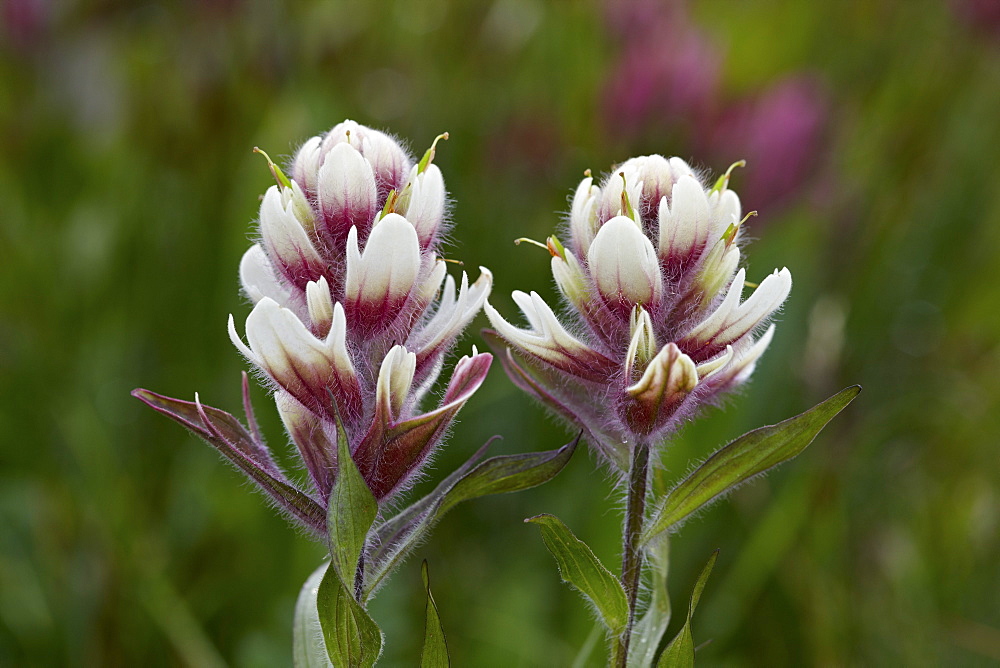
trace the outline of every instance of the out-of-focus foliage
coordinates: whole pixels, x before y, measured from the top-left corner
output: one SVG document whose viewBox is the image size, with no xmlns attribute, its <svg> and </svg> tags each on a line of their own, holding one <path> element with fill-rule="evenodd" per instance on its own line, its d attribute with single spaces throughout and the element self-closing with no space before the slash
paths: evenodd
<svg viewBox="0 0 1000 668">
<path fill-rule="evenodd" d="M 974 665 L 1000 661 L 1000 282 L 994 277 L 1000 258 L 1000 30 L 991 3 L 977 0 L 702 2 L 689 10 L 656 2 L 299 2 L 225 1 L 164 3 L 4 0 L 0 12 L 0 623 L 1 665 L 288 665 L 292 651 L 291 621 L 298 589 L 322 558 L 322 548 L 293 532 L 204 445 L 127 396 L 138 385 L 238 410 L 241 360 L 225 336 L 225 315 L 247 311 L 237 292 L 236 267 L 270 173 L 252 146 L 280 154 L 345 117 L 394 131 L 421 152 L 441 130 L 452 134 L 436 156 L 455 202 L 453 258 L 495 270 L 497 307 L 513 313 L 509 290 L 535 288 L 553 298 L 546 253 L 511 240 L 550 234 L 581 174 L 640 153 L 678 154 L 715 173 L 746 157 L 730 185 L 761 215 L 748 223 L 755 242 L 748 279 L 788 264 L 796 283 L 776 338 L 745 395 L 684 431 L 664 460 L 663 485 L 688 472 L 691 462 L 748 429 L 796 414 L 846 384 L 862 383 L 866 391 L 802 458 L 686 524 L 671 546 L 671 597 L 682 611 L 700 568 L 714 548 L 722 549 L 698 611 L 696 636 L 714 640 L 698 653 L 712 664 Z M 567 665 L 588 636 L 594 620 L 559 578 L 528 516 L 555 513 L 607 563 L 615 563 L 619 528 L 608 483 L 582 451 L 556 480 L 540 488 L 460 506 L 381 592 L 371 611 L 387 634 L 385 665 L 414 664 L 422 643 L 425 602 L 419 560 L 429 560 L 440 617 L 455 665 Z M 569 439 L 496 370 L 465 411 L 427 486 L 498 432 L 505 452 L 553 449 Z M 285 436 L 265 397 L 257 393 L 262 426 L 279 451 Z"/>
</svg>

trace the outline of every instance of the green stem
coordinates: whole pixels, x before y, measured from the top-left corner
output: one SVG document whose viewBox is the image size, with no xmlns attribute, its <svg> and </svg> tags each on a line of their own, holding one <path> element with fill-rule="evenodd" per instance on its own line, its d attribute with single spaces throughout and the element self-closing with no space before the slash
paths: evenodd
<svg viewBox="0 0 1000 668">
<path fill-rule="evenodd" d="M 649 444 L 639 441 L 633 449 L 629 472 L 626 509 L 624 523 L 621 582 L 625 590 L 629 607 L 629 618 L 625 629 L 617 640 L 614 653 L 614 663 L 619 668 L 624 668 L 627 664 L 631 635 L 635 620 L 642 566 L 642 554 L 639 543 L 644 518 L 649 472 Z"/>
</svg>

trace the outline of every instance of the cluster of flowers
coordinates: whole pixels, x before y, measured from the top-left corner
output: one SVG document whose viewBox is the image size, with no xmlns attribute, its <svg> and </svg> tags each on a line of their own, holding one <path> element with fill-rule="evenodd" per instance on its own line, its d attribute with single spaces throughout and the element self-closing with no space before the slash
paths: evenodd
<svg viewBox="0 0 1000 668">
<path fill-rule="evenodd" d="M 790 292 L 789 270 L 775 271 L 744 301 L 745 271 L 740 265 L 741 204 L 728 185 L 730 170 L 709 188 L 683 160 L 655 155 L 627 160 L 598 186 L 588 174 L 573 197 L 566 246 L 554 236 L 548 239 L 553 275 L 569 307 L 571 323 L 565 327 L 538 293 L 513 292 L 530 328 L 514 327 L 487 302 L 493 277 L 484 267 L 477 282 L 450 277 L 438 252 L 446 221 L 446 196 L 441 172 L 433 163 L 434 145 L 418 163 L 388 135 L 347 121 L 305 143 L 294 158 L 290 178 L 268 160 L 277 183 L 266 191 L 260 207 L 259 240 L 244 255 L 239 271 L 244 292 L 255 306 L 246 321 L 246 343 L 230 317 L 229 336 L 272 390 L 279 413 L 309 475 L 310 489 L 298 487 L 279 469 L 250 417 L 250 432 L 220 410 L 174 401 L 140 389 L 136 396 L 181 421 L 215 445 L 295 518 L 322 536 L 331 490 L 337 475 L 337 442 L 346 437 L 355 463 L 376 500 L 383 505 L 414 480 L 459 411 L 484 380 L 493 356 L 475 351 L 458 361 L 438 407 L 426 413 L 419 408 L 461 332 L 483 307 L 495 330 L 484 332 L 514 383 L 584 430 L 595 449 L 625 471 L 635 443 L 657 444 L 699 407 L 746 381 L 774 333 L 766 325 Z M 232 430 L 221 434 L 220 420 Z"/>
<path fill-rule="evenodd" d="M 356 465 L 380 505 L 410 484 L 446 433 L 456 414 L 483 382 L 493 357 L 476 351 L 458 360 L 437 409 L 421 413 L 420 404 L 436 381 L 457 337 L 481 308 L 491 288 L 492 276 L 486 268 L 472 285 L 465 273 L 457 283 L 438 253 L 446 222 L 446 194 L 441 171 L 433 164 L 434 146 L 417 163 L 393 137 L 346 120 L 323 135 L 308 140 L 295 155 L 290 178 L 269 161 L 277 183 L 265 192 L 260 208 L 259 241 L 245 253 L 239 269 L 243 291 L 255 306 L 246 321 L 246 343 L 240 338 L 231 315 L 228 326 L 232 341 L 272 389 L 280 416 L 307 470 L 312 489 L 298 489 L 278 467 L 257 433 L 216 445 L 296 519 L 322 536 L 326 530 L 326 510 L 338 467 L 336 459 L 338 437 L 347 437 Z M 188 422 L 199 433 L 212 431 L 208 414 Z M 139 390 L 137 396 L 163 411 L 163 397 Z"/>
<path fill-rule="evenodd" d="M 569 307 L 571 324 L 565 327 L 538 293 L 515 292 L 512 296 L 531 326 L 524 330 L 509 323 L 488 302 L 485 310 L 496 332 L 487 333 L 513 382 L 589 433 L 589 440 L 611 461 L 627 471 L 629 452 L 640 439 L 652 444 L 660 441 L 699 406 L 746 381 L 771 340 L 774 327 L 763 329 L 791 291 L 791 273 L 785 268 L 766 277 L 748 299 L 742 300 L 746 271 L 740 267 L 741 204 L 736 194 L 727 188 L 730 171 L 708 188 L 683 160 L 653 155 L 627 160 L 598 187 L 590 175 L 581 182 L 573 199 L 566 246 L 553 236 L 548 239 L 553 276 Z"/>
</svg>

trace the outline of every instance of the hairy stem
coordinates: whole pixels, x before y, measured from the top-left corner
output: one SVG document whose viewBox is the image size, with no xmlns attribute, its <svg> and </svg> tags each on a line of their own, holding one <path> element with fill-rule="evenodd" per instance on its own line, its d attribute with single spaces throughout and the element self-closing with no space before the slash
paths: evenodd
<svg viewBox="0 0 1000 668">
<path fill-rule="evenodd" d="M 616 642 L 614 653 L 614 664 L 620 668 L 624 668 L 627 664 L 630 640 L 635 620 L 642 566 L 642 553 L 638 545 L 644 519 L 649 470 L 649 444 L 641 441 L 633 448 L 629 472 L 626 509 L 624 522 L 621 582 L 625 590 L 629 607 L 629 618 L 625 629 Z"/>
</svg>

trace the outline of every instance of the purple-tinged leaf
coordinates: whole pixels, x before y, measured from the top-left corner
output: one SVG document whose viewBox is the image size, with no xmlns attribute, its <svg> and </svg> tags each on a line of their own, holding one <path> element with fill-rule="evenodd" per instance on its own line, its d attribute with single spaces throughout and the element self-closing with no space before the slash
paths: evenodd
<svg viewBox="0 0 1000 668">
<path fill-rule="evenodd" d="M 433 411 L 396 424 L 387 423 L 388 416 L 380 413 L 376 415 L 371 429 L 354 453 L 354 459 L 375 497 L 381 501 L 403 486 L 419 469 L 421 465 L 444 435 L 455 416 L 485 379 L 493 357 L 486 352 L 459 361 L 440 407 Z"/>
<path fill-rule="evenodd" d="M 515 385 L 553 410 L 558 415 L 572 424 L 583 428 L 588 441 L 624 472 L 628 468 L 629 450 L 621 444 L 622 439 L 607 433 L 600 425 L 600 417 L 592 407 L 594 402 L 592 397 L 581 391 L 577 391 L 575 383 L 564 378 L 558 378 L 552 373 L 523 358 L 494 331 L 486 329 L 480 333 L 498 357 L 504 370 Z"/>
<path fill-rule="evenodd" d="M 157 394 L 144 389 L 135 389 L 132 395 L 160 413 L 174 420 L 190 430 L 214 447 L 228 460 L 277 502 L 279 508 L 316 534 L 324 535 L 326 526 L 326 514 L 322 506 L 310 496 L 290 483 L 273 461 L 263 444 L 256 442 L 235 417 L 218 409 Z"/>
<path fill-rule="evenodd" d="M 242 371 L 242 393 L 244 410 L 249 428 L 255 442 L 263 446 L 264 442 L 257 422 L 250 395 L 250 386 L 247 372 Z"/>
</svg>

